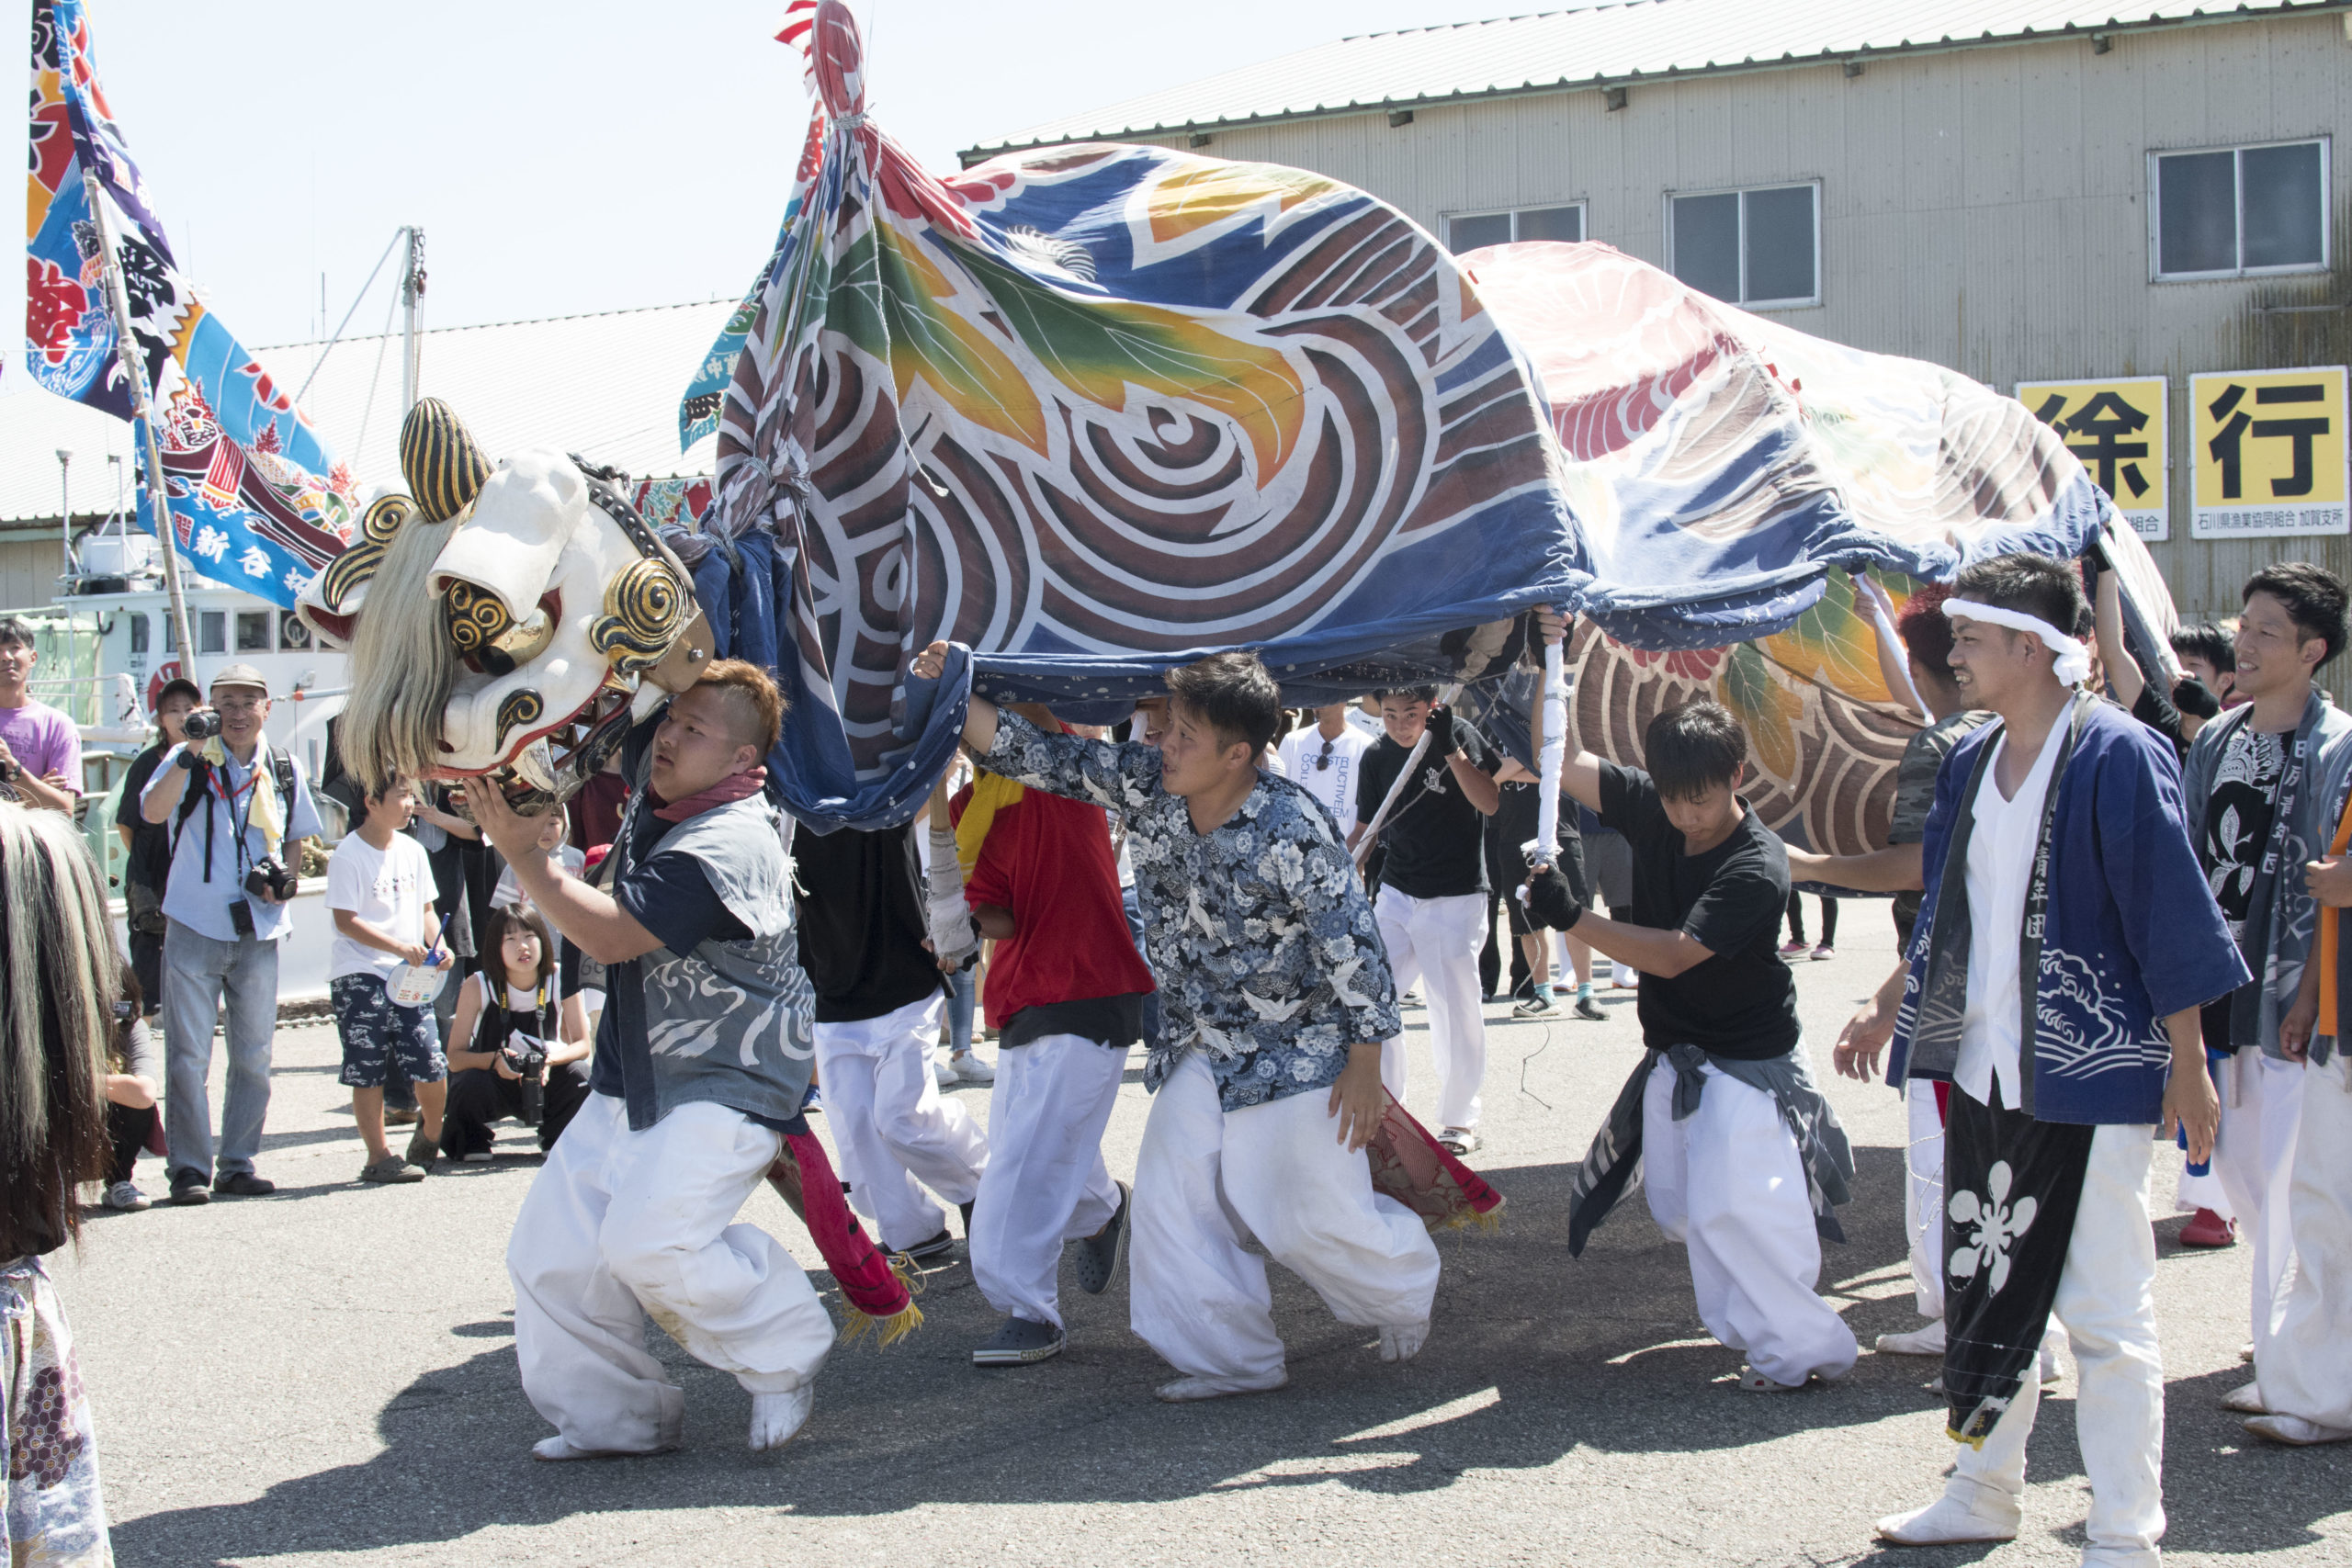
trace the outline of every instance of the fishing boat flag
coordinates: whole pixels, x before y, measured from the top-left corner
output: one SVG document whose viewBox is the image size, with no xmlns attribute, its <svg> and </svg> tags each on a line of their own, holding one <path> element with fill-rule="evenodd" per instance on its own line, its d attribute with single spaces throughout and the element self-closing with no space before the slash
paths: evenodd
<svg viewBox="0 0 2352 1568">
<path fill-rule="evenodd" d="M 178 547 L 195 570 L 289 608 L 304 581 L 344 547 L 353 513 L 350 479 L 322 435 L 229 330 L 202 303 L 178 266 L 99 82 L 84 0 L 33 0 L 27 296 L 27 369 L 50 391 L 130 420 L 137 405 L 118 352 L 118 333 L 102 281 L 100 230 L 91 205 L 90 175 L 109 212 L 132 329 L 158 418 L 165 489 Z M 141 524 L 155 529 L 142 497 Z"/>
</svg>

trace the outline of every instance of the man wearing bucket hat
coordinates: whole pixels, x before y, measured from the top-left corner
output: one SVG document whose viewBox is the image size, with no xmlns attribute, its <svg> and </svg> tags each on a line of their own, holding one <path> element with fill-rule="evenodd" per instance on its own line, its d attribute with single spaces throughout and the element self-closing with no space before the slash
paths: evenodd
<svg viewBox="0 0 2352 1568">
<path fill-rule="evenodd" d="M 253 1171 L 270 1095 L 271 1052 L 277 1005 L 278 942 L 291 931 L 287 910 L 298 883 L 284 856 L 288 843 L 322 831 L 300 764 L 282 749 L 265 746 L 263 728 L 271 707 L 266 681 L 258 670 L 242 662 L 220 669 L 210 684 L 211 711 L 198 709 L 184 722 L 189 738 L 162 758 L 140 799 L 143 819 L 171 829 L 171 872 L 164 901 L 164 1004 L 167 1060 L 167 1136 L 172 1202 L 202 1204 L 210 1195 L 259 1196 L 275 1191 L 274 1184 Z M 214 1021 L 225 998 L 229 1069 L 217 1172 L 207 1085 Z"/>
</svg>

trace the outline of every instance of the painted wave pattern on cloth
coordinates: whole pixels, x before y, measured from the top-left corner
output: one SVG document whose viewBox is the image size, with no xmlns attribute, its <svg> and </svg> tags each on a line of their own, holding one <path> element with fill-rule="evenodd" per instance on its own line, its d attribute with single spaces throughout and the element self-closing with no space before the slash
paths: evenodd
<svg viewBox="0 0 2352 1568">
<path fill-rule="evenodd" d="M 1539 378 L 1564 458 L 1563 482 L 1588 558 L 1571 658 L 1580 736 L 1597 752 L 1636 765 L 1649 718 L 1700 694 L 1720 701 L 1744 722 L 1752 741 L 1751 802 L 1775 832 L 1828 853 L 1861 852 L 1884 843 L 1900 754 L 1921 721 L 1885 684 L 1872 618 L 1856 604 L 1852 571 L 1867 572 L 1899 607 L 1922 581 L 1947 581 L 1970 560 L 2021 549 L 2072 559 L 2101 535 L 2123 569 L 2130 610 L 2162 640 L 2172 609 L 2140 546 L 2062 441 L 2018 403 L 1938 366 L 1849 349 L 1724 305 L 1604 244 L 1520 243 L 1470 252 L 1461 263 Z"/>
<path fill-rule="evenodd" d="M 1093 145 L 1012 156 L 935 180 L 865 118 L 857 38 L 845 8 L 827 0 L 809 30 L 820 97 L 782 238 L 762 278 L 688 389 L 681 433 L 718 419 L 717 536 L 769 534 L 791 580 L 778 584 L 779 637 L 799 660 L 795 723 L 837 726 L 801 754 L 831 769 L 835 794 L 867 795 L 908 757 L 892 710 L 905 658 L 941 636 L 975 648 L 978 689 L 1000 696 L 1122 698 L 1158 688 L 1164 669 L 1216 648 L 1255 647 L 1279 673 L 1308 674 L 1413 638 L 1495 620 L 1570 591 L 1576 551 L 1538 398 L 1514 353 L 1444 250 L 1392 208 L 1321 175 L 1140 147 Z M 717 367 L 734 355 L 714 407 Z"/>
<path fill-rule="evenodd" d="M 85 172 L 94 173 L 110 214 L 133 335 L 157 402 L 166 489 L 178 543 L 197 570 L 289 607 L 301 585 L 347 541 L 353 513 L 350 477 L 323 438 L 229 329 L 205 307 L 176 264 L 97 77 L 83 0 L 34 0 L 31 39 L 31 150 L 28 188 L 27 367 L 35 380 L 52 392 L 130 420 L 136 405 L 118 353 L 119 333 L 103 287 L 102 245 Z M 155 529 L 142 496 L 141 524 Z"/>
</svg>

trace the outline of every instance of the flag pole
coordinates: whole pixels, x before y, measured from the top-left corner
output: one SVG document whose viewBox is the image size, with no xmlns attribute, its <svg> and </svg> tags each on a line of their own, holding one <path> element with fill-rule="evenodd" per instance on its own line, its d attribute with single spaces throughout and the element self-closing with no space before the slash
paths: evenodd
<svg viewBox="0 0 2352 1568">
<path fill-rule="evenodd" d="M 87 201 L 99 234 L 101 276 L 117 330 L 119 355 L 131 392 L 134 413 L 144 434 L 143 453 L 154 533 L 162 550 L 171 623 L 177 644 L 183 677 L 196 682 L 196 652 L 180 574 L 159 435 L 144 362 L 140 353 L 119 271 L 112 226 L 108 220 L 103 188 L 94 173 L 85 170 L 83 176 Z"/>
</svg>

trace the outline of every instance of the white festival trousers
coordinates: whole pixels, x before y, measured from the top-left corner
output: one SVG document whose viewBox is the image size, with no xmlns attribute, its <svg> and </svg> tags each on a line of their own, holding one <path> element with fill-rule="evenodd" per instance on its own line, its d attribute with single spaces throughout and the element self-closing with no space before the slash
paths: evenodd
<svg viewBox="0 0 2352 1568">
<path fill-rule="evenodd" d="M 2275 1325 L 2282 1280 L 2293 1263 L 2296 1249 L 2290 1226 L 2289 1193 L 2305 1070 L 2301 1065 L 2270 1058 L 2253 1046 L 2236 1052 L 2221 1072 L 2222 1111 L 2211 1163 L 2243 1234 L 2252 1240 L 2250 1334 L 2258 1358 Z"/>
<path fill-rule="evenodd" d="M 1424 1223 L 1405 1206 L 1372 1190 L 1368 1156 L 1340 1143 L 1326 1088 L 1227 1112 L 1222 1110 L 1214 1076 L 1197 1047 L 1182 1057 L 1154 1097 L 1139 1152 L 1131 1220 L 1131 1323 L 1136 1333 L 1187 1376 L 1259 1377 L 1282 1370 L 1285 1354 L 1274 1325 L 1265 1260 L 1245 1248 L 1250 1239 L 1311 1286 L 1340 1322 L 1366 1327 L 1420 1324 L 1430 1317 L 1441 1261 Z"/>
<path fill-rule="evenodd" d="M 2283 1293 L 2278 1325 L 2257 1358 L 2257 1380 L 2267 1409 L 2336 1428 L 2352 1429 L 2352 1064 L 2339 1049 L 2326 1064 L 2304 1067 L 2301 1126 L 2292 1164 L 2288 1200 L 2297 1253 L 2296 1269 Z"/>
<path fill-rule="evenodd" d="M 1773 1097 L 1707 1066 L 1700 1107 L 1685 1121 L 1672 1118 L 1676 1070 L 1661 1057 L 1645 1087 L 1642 1178 L 1652 1216 L 1668 1236 L 1686 1244 L 1700 1317 L 1711 1334 L 1726 1346 L 1744 1352 L 1752 1369 L 1785 1385 L 1802 1385 L 1812 1373 L 1835 1379 L 1852 1368 L 1860 1348 L 1842 1318 L 1815 1291 L 1822 1257 L 1800 1152 Z"/>
<path fill-rule="evenodd" d="M 975 1280 L 991 1306 L 1002 1313 L 1061 1328 L 1057 1283 L 1066 1243 L 1097 1234 L 1116 1211 L 1119 1193 L 1102 1156 L 1101 1143 L 1114 1109 L 1128 1053 L 1072 1034 L 1055 1034 L 1000 1049 L 990 1106 L 989 1160 L 979 1183 L 967 1248 Z"/>
<path fill-rule="evenodd" d="M 1944 1127 L 1932 1080 L 1913 1077 L 1904 1086 L 1909 1121 L 1905 1213 L 1909 1239 L 1908 1252 L 1917 1308 L 1922 1318 L 1942 1319 L 1945 1215 L 1944 1189 Z"/>
<path fill-rule="evenodd" d="M 517 1215 L 506 1258 L 516 1296 L 515 1340 L 522 1382 L 532 1404 L 576 1448 L 637 1453 L 676 1447 L 682 1436 L 684 1394 L 644 1348 L 642 1326 L 647 1314 L 692 1354 L 758 1394 L 788 1392 L 814 1378 L 833 1342 L 833 1324 L 800 1267 L 780 1244 L 754 1225 L 730 1223 L 781 1152 L 781 1135 L 728 1107 L 704 1101 L 682 1104 L 646 1131 L 630 1131 L 620 1098 L 593 1093 L 550 1151 Z"/>
<path fill-rule="evenodd" d="M 2081 1200 L 2054 1303 L 2054 1318 L 2067 1332 L 2079 1373 L 2075 1424 L 2084 1472 L 2091 1492 L 2084 1562 L 2103 1568 L 2154 1568 L 2165 1523 L 2161 1489 L 2164 1390 L 2154 1298 L 2156 1251 L 2145 1208 L 2153 1160 L 2153 1126 L 2099 1125 L 2093 1136 Z M 2040 1381 L 2030 1365 L 2017 1394 L 1980 1449 L 1962 1443 L 1948 1491 L 1965 1495 L 1971 1484 L 2003 1494 L 2016 1506 L 2025 1490 L 2027 1442 L 2039 1407 Z"/>
<path fill-rule="evenodd" d="M 1476 1127 L 1481 1110 L 1480 1092 L 1486 1067 L 1486 1043 L 1477 958 L 1485 942 L 1487 907 L 1484 894 L 1419 899 L 1385 886 L 1378 893 L 1374 914 L 1399 996 L 1421 980 L 1439 1089 L 1437 1129 Z M 1408 1058 L 1405 1035 L 1386 1041 L 1382 1056 L 1382 1082 L 1401 1108 L 1407 1105 Z"/>
<path fill-rule="evenodd" d="M 988 1141 L 979 1125 L 960 1105 L 940 1094 L 934 1072 L 943 998 L 935 995 L 874 1018 L 849 1022 L 819 1022 L 814 1025 L 815 1051 L 825 1111 L 854 1207 L 875 1223 L 883 1249 L 891 1253 L 922 1243 L 945 1230 L 945 1214 L 922 1192 L 922 1186 L 956 1206 L 975 1199 L 989 1156 Z"/>
</svg>

